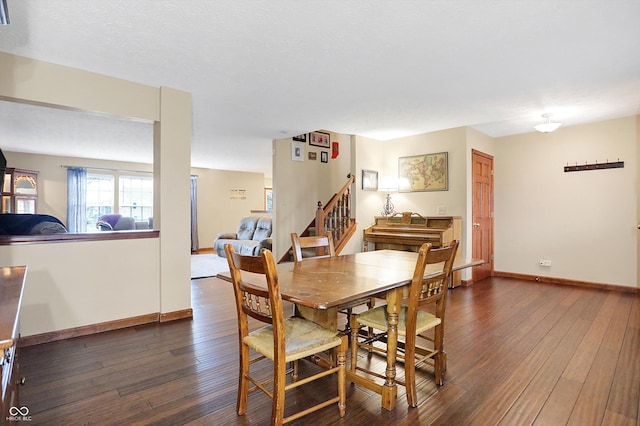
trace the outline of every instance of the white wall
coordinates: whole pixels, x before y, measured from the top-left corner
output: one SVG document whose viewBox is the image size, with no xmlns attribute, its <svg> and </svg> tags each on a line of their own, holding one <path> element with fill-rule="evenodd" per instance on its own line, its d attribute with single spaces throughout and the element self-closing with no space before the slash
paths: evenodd
<svg viewBox="0 0 640 426">
<path fill-rule="evenodd" d="M 637 286 L 637 155 L 638 133 L 636 116 L 579 126 L 562 128 L 550 134 L 530 133 L 496 139 L 495 148 L 496 155 L 494 172 L 495 188 L 495 270 L 499 271 L 635 287 Z M 563 167 L 567 165 L 612 161 L 625 161 L 625 168 L 565 173 Z M 552 267 L 541 267 L 538 262 L 544 256 L 552 261 Z"/>
</svg>

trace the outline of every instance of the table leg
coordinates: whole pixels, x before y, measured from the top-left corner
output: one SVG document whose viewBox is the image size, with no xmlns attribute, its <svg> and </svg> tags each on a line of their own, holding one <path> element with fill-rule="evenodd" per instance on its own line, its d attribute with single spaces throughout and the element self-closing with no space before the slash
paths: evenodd
<svg viewBox="0 0 640 426">
<path fill-rule="evenodd" d="M 297 311 L 297 315 L 317 323 L 331 330 L 337 330 L 337 308 L 322 309 L 322 310 L 310 308 L 305 306 L 297 305 L 296 307 Z"/>
<path fill-rule="evenodd" d="M 382 407 L 388 410 L 395 409 L 397 396 L 396 369 L 397 330 L 399 310 L 400 308 L 401 290 L 393 290 L 388 292 L 386 297 L 387 303 L 388 320 L 387 343 L 387 363 L 385 383 L 382 390 Z"/>
</svg>

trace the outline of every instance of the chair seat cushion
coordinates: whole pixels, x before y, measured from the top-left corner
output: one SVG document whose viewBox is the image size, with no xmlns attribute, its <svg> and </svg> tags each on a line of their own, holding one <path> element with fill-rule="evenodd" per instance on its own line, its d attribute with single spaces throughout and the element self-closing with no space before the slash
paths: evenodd
<svg viewBox="0 0 640 426">
<path fill-rule="evenodd" d="M 359 324 L 379 330 L 384 331 L 388 330 L 388 314 L 386 306 L 382 306 L 368 310 L 356 316 L 356 320 Z M 441 320 L 432 314 L 424 311 L 418 310 L 416 330 L 416 333 L 419 334 L 440 324 Z M 402 336 L 406 336 L 406 328 L 407 306 L 401 306 L 398 323 L 398 335 Z"/>
<path fill-rule="evenodd" d="M 341 339 L 336 332 L 325 328 L 311 321 L 296 317 L 292 317 L 284 320 L 286 349 L 286 362 L 300 359 L 341 345 Z M 272 360 L 274 359 L 274 346 L 273 327 L 269 325 L 254 331 L 244 338 L 243 342 L 263 355 Z"/>
</svg>

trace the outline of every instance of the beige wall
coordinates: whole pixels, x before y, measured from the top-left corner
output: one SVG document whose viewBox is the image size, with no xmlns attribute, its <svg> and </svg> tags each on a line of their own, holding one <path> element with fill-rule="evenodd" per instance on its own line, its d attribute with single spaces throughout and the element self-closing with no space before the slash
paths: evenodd
<svg viewBox="0 0 640 426">
<path fill-rule="evenodd" d="M 448 172 L 449 187 L 448 191 L 415 192 L 407 192 L 391 194 L 396 211 L 408 211 L 417 212 L 425 216 L 437 215 L 438 206 L 445 208 L 445 215 L 465 216 L 466 212 L 467 167 L 466 146 L 467 135 L 465 127 L 457 128 L 386 141 L 383 146 L 385 151 L 387 174 L 398 175 L 398 158 L 407 156 L 443 152 L 448 152 Z"/>
<path fill-rule="evenodd" d="M 133 175 L 152 176 L 152 165 L 148 164 L 127 162 L 120 162 L 82 158 L 11 152 L 3 151 L 7 159 L 7 166 L 38 171 L 38 180 L 39 192 L 37 213 L 48 214 L 56 217 L 66 224 L 67 220 L 67 170 L 64 166 L 70 166 L 103 169 L 113 169 L 114 171 L 89 170 L 96 173 L 102 172 L 112 174 L 117 177 L 123 175 L 129 176 Z M 139 171 L 147 173 L 136 173 L 132 171 Z M 90 227 L 87 231 L 93 231 Z"/>
<path fill-rule="evenodd" d="M 0 99 L 53 107 L 75 111 L 85 111 L 134 119 L 151 123 L 157 120 L 160 110 L 158 88 L 73 68 L 0 52 Z"/>
<path fill-rule="evenodd" d="M 384 142 L 373 139 L 360 136 L 354 136 L 352 142 L 352 148 L 355 153 L 353 170 L 356 178 L 355 190 L 353 193 L 357 225 L 357 231 L 343 253 L 354 253 L 362 251 L 362 234 L 364 229 L 370 226 L 374 223 L 374 217 L 380 215 L 385 201 L 385 193 L 376 191 L 362 190 L 362 169 L 369 170 L 378 171 L 378 180 L 380 180 L 387 169 L 386 164 L 389 156 L 380 154 L 385 152 Z"/>
<path fill-rule="evenodd" d="M 182 316 L 191 306 L 191 286 L 190 282 L 191 268 L 190 256 L 191 248 L 190 232 L 191 228 L 190 177 L 192 114 L 191 108 L 192 102 L 191 95 L 171 88 L 160 87 L 158 95 L 160 107 L 158 120 L 154 122 L 153 142 L 154 194 L 154 228 L 160 230 L 160 305 L 161 321 L 164 314 L 180 312 Z"/>
<path fill-rule="evenodd" d="M 0 246 L 0 258 L 3 266 L 28 266 L 21 313 L 20 324 L 22 337 L 102 323 L 160 312 L 159 271 L 159 238 L 145 238 L 145 239 L 35 244 L 24 244 L 13 246 Z"/>
<path fill-rule="evenodd" d="M 495 270 L 499 271 L 572 280 L 636 287 L 639 267 L 637 260 L 638 247 L 637 237 L 640 207 L 637 194 L 637 165 L 640 160 L 640 118 L 636 116 L 579 126 L 564 127 L 551 134 L 530 133 L 501 138 L 492 138 L 471 128 L 458 128 L 386 141 L 379 141 L 357 136 L 350 137 L 351 168 L 356 176 L 354 199 L 358 231 L 343 253 L 360 252 L 362 243 L 361 231 L 373 223 L 374 216 L 380 215 L 385 193 L 361 191 L 361 169 L 378 170 L 380 179 L 385 174 L 397 175 L 398 157 L 445 151 L 449 153 L 449 191 L 435 192 L 392 193 L 392 200 L 397 211 L 415 211 L 425 215 L 437 215 L 437 206 L 444 206 L 448 215 L 463 216 L 463 252 L 466 257 L 471 257 L 472 178 L 471 173 L 471 150 L 475 149 L 494 156 L 495 206 Z M 323 182 L 311 181 L 306 185 L 297 184 L 293 193 L 287 193 L 286 205 L 279 205 L 278 217 L 290 221 L 299 214 L 299 199 L 305 198 L 304 208 L 308 210 L 313 198 L 307 195 L 333 189 L 324 188 Z M 564 173 L 563 168 L 567 163 L 616 161 L 625 160 L 624 169 Z M 296 175 L 307 176 L 315 172 L 317 165 L 306 163 L 290 165 L 289 170 L 299 169 Z M 281 140 L 280 160 L 290 162 L 290 145 Z M 552 267 L 541 267 L 538 262 L 543 256 L 552 260 Z M 274 182 L 280 182 L 281 175 L 274 171 Z M 470 279 L 471 271 L 464 271 L 463 279 Z M 281 178 L 291 182 L 293 173 Z"/>
<path fill-rule="evenodd" d="M 291 245 L 290 233 L 295 232 L 300 233 L 305 230 L 314 217 L 318 202 L 327 203 L 333 194 L 339 190 L 346 182 L 347 176 L 350 172 L 351 162 L 350 136 L 331 132 L 331 141 L 338 141 L 340 145 L 340 153 L 336 159 L 331 159 L 331 151 L 323 148 L 312 146 L 307 143 L 302 143 L 304 148 L 303 161 L 293 161 L 291 154 L 292 139 L 274 140 L 273 178 L 274 222 L 274 255 L 278 261 Z M 324 150 L 329 153 L 329 163 L 321 163 L 319 153 Z M 308 160 L 308 151 L 317 152 L 317 160 Z"/>
<path fill-rule="evenodd" d="M 265 180 L 262 173 L 239 172 L 198 168 L 191 168 L 191 174 L 198 176 L 198 235 L 201 248 L 211 248 L 218 232 L 231 232 L 236 230 L 241 217 L 253 215 L 250 210 L 262 210 Z M 67 174 L 66 166 L 96 168 L 95 173 L 100 173 L 102 169 L 110 169 L 114 171 L 104 171 L 117 177 L 123 175 L 136 175 L 135 171 L 146 172 L 139 175 L 151 176 L 153 166 L 151 164 L 111 161 L 85 158 L 57 156 L 10 152 L 4 151 L 9 167 L 23 168 L 38 171 L 39 196 L 38 203 L 38 213 L 49 214 L 58 218 L 66 224 Z M 231 199 L 232 189 L 245 189 L 246 199 Z M 92 227 L 87 231 L 94 231 Z"/>
<path fill-rule="evenodd" d="M 347 172 L 355 173 L 358 184 L 362 168 L 378 170 L 380 174 L 397 173 L 397 157 L 444 151 L 449 152 L 449 191 L 393 194 L 396 211 L 410 210 L 433 216 L 438 206 L 444 206 L 448 215 L 462 215 L 464 226 L 468 230 L 470 167 L 470 147 L 495 155 L 496 213 L 496 270 L 637 287 L 637 226 L 638 221 L 637 170 L 639 134 L 638 116 L 587 125 L 563 128 L 549 135 L 531 133 L 492 140 L 463 128 L 381 142 L 334 133 L 331 138 L 340 142 L 340 156 L 326 164 L 307 160 L 307 150 L 322 151 L 305 143 L 304 162 L 291 161 L 290 140 L 274 141 L 274 163 L 275 247 L 279 258 L 290 243 L 289 232 L 302 231 L 313 217 L 317 201 L 325 202 L 345 182 Z M 167 108 L 167 123 L 175 122 L 164 134 L 156 155 L 179 162 L 162 180 L 159 203 L 163 221 L 159 243 L 121 242 L 116 249 L 127 267 L 103 269 L 103 256 L 113 247 L 69 244 L 56 255 L 45 251 L 57 245 L 30 245 L 2 248 L 2 258 L 14 262 L 31 262 L 24 302 L 25 335 L 137 315 L 160 302 L 160 312 L 189 308 L 188 189 L 190 133 L 184 129 L 190 117 L 190 95 L 168 89 L 164 95 L 181 105 L 179 112 Z M 0 99 L 82 110 L 155 122 L 161 119 L 160 89 L 0 52 Z M 66 190 L 60 182 L 58 165 L 23 166 L 41 170 L 43 201 L 38 211 L 64 217 L 67 209 L 58 201 L 49 200 L 49 195 L 66 200 Z M 385 194 L 356 190 L 358 224 L 365 228 L 379 213 Z M 618 160 L 625 160 L 625 169 L 569 173 L 561 171 L 566 162 Z M 118 307 L 105 311 L 98 296 L 104 291 L 102 281 L 91 281 L 97 270 L 106 281 L 119 283 L 116 291 L 120 300 Z M 232 215 L 221 214 L 219 224 L 201 223 L 203 246 L 209 246 L 209 241 Z M 264 177 L 246 177 L 251 198 L 265 185 Z M 80 313 L 58 318 L 68 300 L 82 305 Z M 37 312 L 44 309 L 57 318 L 51 328 Z M 76 259 L 86 263 L 80 274 L 67 274 Z M 552 260 L 552 268 L 541 269 L 537 263 L 542 255 Z M 199 185 L 199 200 L 207 199 L 206 185 Z M 348 248 L 359 252 L 360 233 Z M 156 161 L 156 175 L 168 172 L 157 165 L 162 161 Z M 256 207 L 247 203 L 248 210 L 262 207 L 261 200 Z M 145 269 L 145 279 L 139 279 L 137 273 Z M 228 221 L 236 228 L 238 216 Z M 130 269 L 145 265 L 133 274 Z M 243 215 L 244 205 L 235 214 Z M 203 179 L 216 179 L 203 173 Z M 43 177 L 52 174 L 51 182 Z"/>
<path fill-rule="evenodd" d="M 274 160 L 274 195 L 279 244 L 289 246 L 291 229 L 303 230 L 313 216 L 313 209 L 318 199 L 327 201 L 344 183 L 347 173 L 352 172 L 356 178 L 353 194 L 354 211 L 358 227 L 356 233 L 343 252 L 344 254 L 362 251 L 362 230 L 374 223 L 374 217 L 380 215 L 386 197 L 384 192 L 362 190 L 361 181 L 362 169 L 378 171 L 380 181 L 384 175 L 397 176 L 398 157 L 447 151 L 449 164 L 449 191 L 401 193 L 392 193 L 392 200 L 397 211 L 413 211 L 425 215 L 436 215 L 438 206 L 444 206 L 448 215 L 466 216 L 467 212 L 468 181 L 467 176 L 468 160 L 466 153 L 468 143 L 481 145 L 487 141 L 478 135 L 469 143 L 466 128 L 458 128 L 443 131 L 386 141 L 380 141 L 369 138 L 332 133 L 332 140 L 340 140 L 340 162 L 330 159 L 328 168 L 317 161 L 308 161 L 300 162 L 291 160 L 291 139 L 273 141 L 277 156 Z M 278 249 L 277 253 L 278 259 L 286 249 Z M 306 149 L 319 150 L 304 143 Z M 287 190 L 281 191 L 281 186 Z"/>
<path fill-rule="evenodd" d="M 262 210 L 264 206 L 264 190 L 265 180 L 263 174 L 259 173 L 241 172 L 196 168 L 192 168 L 192 173 L 197 176 L 198 232 L 200 248 L 211 248 L 218 233 L 225 232 L 235 232 L 242 217 L 249 216 L 259 216 L 264 214 L 251 213 L 251 210 Z M 245 190 L 246 199 L 239 199 L 233 196 L 232 190 Z"/>
<path fill-rule="evenodd" d="M 461 254 L 466 258 L 472 258 L 472 245 L 473 201 L 473 196 L 472 155 L 472 150 L 476 150 L 488 155 L 493 156 L 495 161 L 495 139 L 471 128 L 466 128 L 467 134 L 466 165 L 466 178 L 467 182 L 466 197 L 466 213 L 463 220 L 462 227 L 463 228 L 462 237 L 466 244 L 463 245 Z M 462 270 L 462 280 L 471 280 L 472 276 L 472 272 L 470 269 Z"/>
<path fill-rule="evenodd" d="M 0 52 L 0 99 L 79 111 L 89 111 L 109 116 L 126 117 L 154 124 L 154 181 L 160 185 L 154 205 L 154 221 L 160 223 L 159 249 L 139 250 L 134 240 L 128 240 L 118 247 L 119 254 L 136 260 L 141 272 L 149 266 L 154 270 L 146 271 L 153 282 L 153 300 L 160 300 L 160 314 L 190 309 L 189 212 L 189 180 L 191 129 L 191 95 L 174 89 L 152 87 L 106 76 Z M 54 284 L 50 279 L 50 264 L 43 261 L 40 272 L 31 267 L 25 286 L 46 290 L 37 301 L 28 290 L 23 301 L 23 323 L 38 323 L 31 329 L 43 332 L 56 331 L 58 322 L 41 325 L 41 320 L 27 313 L 47 308 L 51 312 L 60 312 L 67 300 L 74 300 L 78 287 L 85 286 L 88 292 L 98 294 L 104 290 L 99 282 L 93 279 L 96 273 L 102 274 L 101 280 L 123 284 L 119 296 L 119 307 L 110 311 L 109 321 L 138 315 L 142 305 L 138 286 L 144 285 L 126 268 L 104 268 L 103 257 L 67 254 L 57 262 L 57 267 L 73 270 L 75 259 L 84 259 L 89 263 L 77 274 L 54 277 Z M 3 248 L 3 259 L 21 259 L 38 264 L 40 259 L 48 258 L 54 263 L 58 257 L 39 255 L 44 245 L 30 244 L 23 246 L 10 246 Z M 62 327 L 74 327 L 103 320 L 102 300 L 97 297 L 80 299 L 88 318 L 74 317 Z M 60 253 L 76 246 L 70 243 L 48 244 L 49 249 L 61 245 Z M 39 300 L 46 300 L 45 306 L 39 305 Z M 60 208 L 52 208 L 52 213 L 58 213 Z M 83 250 L 91 246 L 83 246 L 75 250 Z M 61 189 L 57 188 L 50 191 L 60 193 Z"/>
<path fill-rule="evenodd" d="M 636 154 L 636 168 L 640 163 L 640 149 L 636 148 L 640 145 L 640 115 L 635 116 L 635 124 L 636 132 L 635 136 Z M 640 234 L 640 197 L 638 194 L 638 190 L 636 190 L 636 222 L 638 231 Z M 636 285 L 640 288 L 640 262 L 637 262 L 636 267 Z M 640 188 L 640 178 L 638 170 L 636 170 L 636 175 L 634 184 L 636 188 Z M 636 260 L 640 252 L 640 238 L 636 238 L 637 243 L 636 246 Z"/>
<path fill-rule="evenodd" d="M 625 286 L 637 287 L 637 249 L 638 197 L 637 193 L 638 117 L 628 117 L 585 125 L 561 128 L 550 134 L 533 133 L 497 138 L 495 145 L 495 270 Z M 612 161 L 625 161 L 624 168 L 565 173 L 563 167 L 567 165 Z M 540 267 L 539 260 L 545 256 L 553 262 L 551 267 Z"/>
<path fill-rule="evenodd" d="M 448 152 L 448 172 L 449 189 L 445 191 L 419 192 L 399 192 L 391 193 L 391 199 L 397 212 L 409 211 L 418 213 L 424 216 L 437 216 L 439 207 L 444 208 L 444 215 L 461 216 L 463 225 L 462 240 L 462 251 L 466 257 L 471 257 L 470 246 L 467 242 L 466 226 L 468 221 L 470 199 L 470 163 L 469 146 L 483 146 L 492 139 L 477 132 L 470 132 L 468 128 L 462 127 L 379 142 L 358 138 L 358 160 L 359 174 L 364 169 L 378 170 L 380 180 L 384 175 L 398 176 L 398 161 L 400 157 L 442 152 Z M 372 192 L 359 190 L 358 220 L 363 230 L 374 222 L 374 216 L 380 216 L 386 194 L 382 192 Z M 470 278 L 470 271 L 463 271 L 463 279 Z M 367 209 L 360 209 L 361 202 L 366 203 Z"/>
</svg>

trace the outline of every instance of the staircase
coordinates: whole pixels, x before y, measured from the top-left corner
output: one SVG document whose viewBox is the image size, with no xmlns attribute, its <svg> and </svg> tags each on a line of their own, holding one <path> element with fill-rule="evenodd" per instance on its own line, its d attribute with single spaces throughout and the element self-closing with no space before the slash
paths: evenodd
<svg viewBox="0 0 640 426">
<path fill-rule="evenodd" d="M 302 233 L 299 233 L 300 236 L 317 235 L 321 235 L 331 231 L 336 251 L 339 255 L 357 229 L 355 219 L 351 217 L 351 194 L 350 189 L 356 178 L 350 174 L 347 177 L 347 181 L 341 189 L 331 197 L 331 199 L 323 206 L 322 202 L 318 201 L 317 205 L 316 216 Z M 279 262 L 285 262 L 293 260 L 290 247 Z"/>
</svg>

